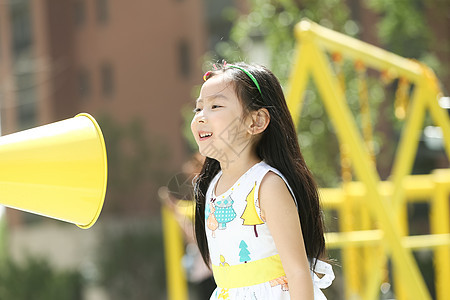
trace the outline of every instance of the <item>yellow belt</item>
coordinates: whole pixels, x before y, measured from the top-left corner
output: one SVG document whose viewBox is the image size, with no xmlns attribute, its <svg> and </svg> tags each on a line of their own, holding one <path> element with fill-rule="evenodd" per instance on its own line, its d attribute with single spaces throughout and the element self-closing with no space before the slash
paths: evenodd
<svg viewBox="0 0 450 300">
<path fill-rule="evenodd" d="M 213 274 L 217 285 L 222 288 L 237 288 L 239 287 L 255 285 L 269 281 L 285 275 L 284 269 L 283 269 L 279 255 L 274 255 L 269 257 L 246 263 L 231 266 L 227 265 L 212 265 Z"/>
</svg>

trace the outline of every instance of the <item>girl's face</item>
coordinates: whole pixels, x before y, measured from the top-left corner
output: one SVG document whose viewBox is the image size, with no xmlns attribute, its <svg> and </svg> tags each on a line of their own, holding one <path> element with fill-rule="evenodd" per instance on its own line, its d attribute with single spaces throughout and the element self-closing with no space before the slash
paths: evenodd
<svg viewBox="0 0 450 300">
<path fill-rule="evenodd" d="M 250 127 L 251 117 L 243 118 L 244 113 L 241 102 L 237 97 L 232 84 L 222 75 L 216 75 L 207 80 L 202 86 L 199 97 L 196 102 L 195 114 L 191 124 L 191 129 L 195 139 L 199 147 L 199 152 L 203 155 L 217 160 L 222 163 L 233 162 L 250 143 L 251 134 Z"/>
</svg>

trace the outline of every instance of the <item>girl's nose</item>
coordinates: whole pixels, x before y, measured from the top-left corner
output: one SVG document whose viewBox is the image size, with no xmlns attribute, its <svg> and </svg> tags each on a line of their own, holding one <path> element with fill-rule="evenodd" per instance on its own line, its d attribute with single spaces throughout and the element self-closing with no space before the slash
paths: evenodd
<svg viewBox="0 0 450 300">
<path fill-rule="evenodd" d="M 202 111 L 197 117 L 197 122 L 200 123 L 206 123 L 206 119 Z"/>
</svg>

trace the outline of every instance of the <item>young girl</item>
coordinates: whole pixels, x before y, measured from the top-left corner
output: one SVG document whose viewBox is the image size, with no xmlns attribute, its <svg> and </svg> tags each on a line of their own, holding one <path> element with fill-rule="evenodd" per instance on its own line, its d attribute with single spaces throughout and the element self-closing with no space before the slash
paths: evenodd
<svg viewBox="0 0 450 300">
<path fill-rule="evenodd" d="M 196 211 L 195 216 L 195 235 L 203 259 L 212 269 L 217 286 L 210 299 L 266 299 L 270 300 L 287 299 L 326 299 L 320 289 L 329 286 L 335 277 L 330 265 L 319 260 L 324 254 L 323 222 L 319 202 L 317 187 L 299 149 L 297 135 L 278 79 L 265 67 L 239 63 L 231 65 L 226 64 L 204 74 L 205 81 L 196 102 L 195 115 L 191 124 L 191 129 L 199 148 L 199 152 L 206 157 L 203 167 L 195 182 Z M 325 274 L 320 279 L 315 273 Z"/>
</svg>

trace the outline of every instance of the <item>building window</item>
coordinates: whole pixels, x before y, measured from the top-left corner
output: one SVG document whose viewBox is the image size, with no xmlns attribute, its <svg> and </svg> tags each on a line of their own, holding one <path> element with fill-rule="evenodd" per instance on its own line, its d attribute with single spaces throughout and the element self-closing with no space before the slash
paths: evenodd
<svg viewBox="0 0 450 300">
<path fill-rule="evenodd" d="M 16 57 L 20 57 L 22 53 L 30 50 L 32 42 L 32 34 L 30 20 L 30 14 L 29 5 L 28 1 L 15 1 L 11 3 L 11 21 L 12 25 L 13 45 L 13 52 Z"/>
<path fill-rule="evenodd" d="M 22 103 L 18 105 L 18 111 L 17 109 L 18 117 L 18 129 L 20 130 L 24 130 L 32 128 L 36 126 L 37 122 L 36 103 L 33 101 L 20 101 L 24 103 Z"/>
<path fill-rule="evenodd" d="M 2 38 L 0 35 L 0 71 L 2 68 L 3 57 L 2 50 Z M 1 33 L 1 29 L 0 27 L 0 31 Z M 0 102 L 1 104 L 1 100 Z"/>
<path fill-rule="evenodd" d="M 36 104 L 35 85 L 32 72 L 27 72 L 25 73 L 15 75 L 17 91 L 16 90 L 17 108 L 17 122 L 19 130 L 23 130 L 31 128 L 36 126 L 37 122 L 37 113 Z"/>
<path fill-rule="evenodd" d="M 13 66 L 16 91 L 15 93 L 17 109 L 16 108 L 18 129 L 23 130 L 36 126 L 38 118 L 37 111 L 37 104 L 35 88 L 34 69 L 34 65 L 32 55 L 32 47 L 33 39 L 31 27 L 30 1 L 9 1 L 10 5 L 10 13 L 12 32 L 12 51 L 14 59 Z"/>
<path fill-rule="evenodd" d="M 86 19 L 86 13 L 85 2 L 80 0 L 74 3 L 74 19 L 76 26 L 80 27 L 85 23 Z"/>
<path fill-rule="evenodd" d="M 107 22 L 109 18 L 109 9 L 108 0 L 96 0 L 96 6 L 97 22 L 101 24 L 103 24 Z"/>
<path fill-rule="evenodd" d="M 101 71 L 100 69 L 101 74 L 102 94 L 105 97 L 109 97 L 113 96 L 114 92 L 114 73 L 112 65 L 109 63 L 104 63 L 101 67 Z"/>
<path fill-rule="evenodd" d="M 3 60 L 2 55 L 2 36 L 0 36 L 0 68 L 1 70 L 2 58 Z M 0 33 L 1 31 L 1 26 L 0 28 Z M 1 104 L 1 100 L 0 102 Z"/>
<path fill-rule="evenodd" d="M 89 97 L 91 93 L 91 80 L 89 72 L 85 69 L 83 69 L 79 71 L 78 78 L 78 90 L 79 96 L 81 99 L 85 99 Z"/>
<path fill-rule="evenodd" d="M 187 41 L 183 40 L 179 42 L 178 48 L 178 52 L 180 71 L 181 73 L 184 78 L 188 78 L 190 76 L 191 72 L 190 52 L 190 48 Z"/>
</svg>

